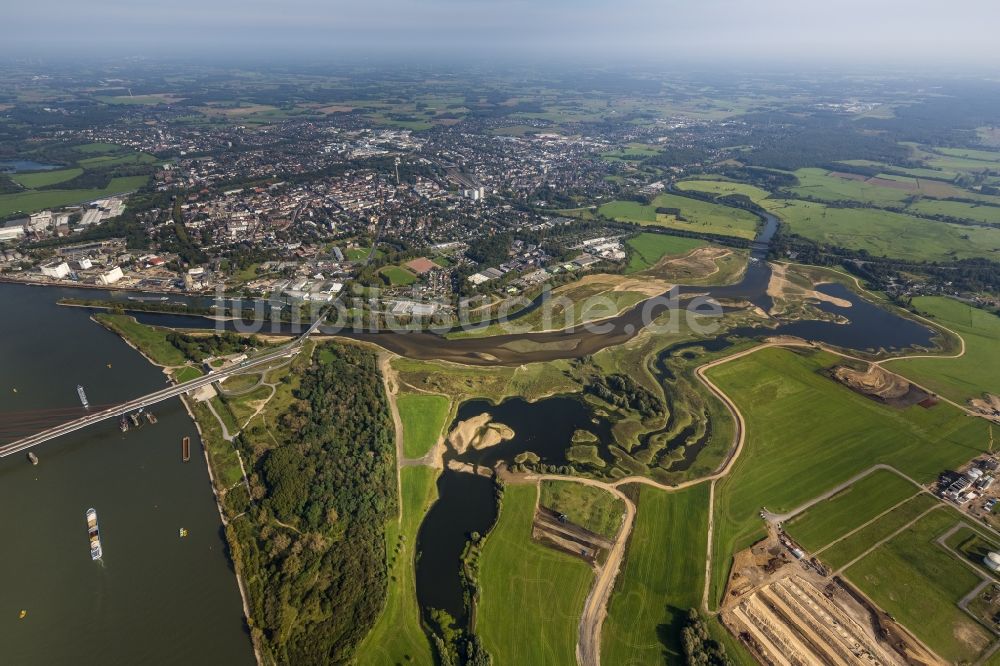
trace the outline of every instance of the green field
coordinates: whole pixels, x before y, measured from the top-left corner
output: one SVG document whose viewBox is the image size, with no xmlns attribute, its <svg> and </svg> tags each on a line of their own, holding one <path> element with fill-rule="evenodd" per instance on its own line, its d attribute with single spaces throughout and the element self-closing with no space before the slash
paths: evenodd
<svg viewBox="0 0 1000 666">
<path fill-rule="evenodd" d="M 148 176 L 114 177 L 107 188 L 95 189 L 61 190 L 43 190 L 0 195 L 0 217 L 20 212 L 26 214 L 40 210 L 85 202 L 113 195 L 133 191 L 146 184 L 148 180 Z"/>
<path fill-rule="evenodd" d="M 621 499 L 598 487 L 567 481 L 546 480 L 541 483 L 539 504 L 567 516 L 568 521 L 613 540 L 620 528 L 625 510 L 625 504 Z"/>
<path fill-rule="evenodd" d="M 866 250 L 873 255 L 911 260 L 946 261 L 967 258 L 988 258 L 996 260 L 1000 255 L 1000 228 L 959 225 L 923 219 L 900 213 L 876 209 L 834 208 L 818 203 L 795 200 L 765 200 L 764 205 L 787 224 L 791 232 L 818 242 L 856 250 Z"/>
<path fill-rule="evenodd" d="M 73 146 L 73 150 L 86 154 L 105 154 L 121 152 L 125 149 L 121 145 L 110 143 L 99 142 L 95 143 L 92 143 Z"/>
<path fill-rule="evenodd" d="M 652 156 L 657 155 L 660 151 L 657 147 L 639 143 L 631 143 L 621 149 L 602 153 L 601 157 L 608 159 L 624 160 L 629 161 L 637 161 Z"/>
<path fill-rule="evenodd" d="M 349 248 L 344 251 L 345 258 L 350 261 L 354 262 L 365 261 L 369 256 L 372 251 L 372 248 Z M 376 249 L 372 258 L 376 259 L 384 255 L 381 251 Z"/>
<path fill-rule="evenodd" d="M 748 184 L 718 180 L 691 180 L 678 182 L 676 188 L 682 191 L 695 191 L 713 194 L 718 196 L 737 195 L 744 195 L 756 203 L 770 197 L 770 192 Z"/>
<path fill-rule="evenodd" d="M 706 242 L 698 239 L 686 238 L 661 234 L 644 232 L 628 240 L 627 244 L 632 250 L 625 273 L 629 274 L 644 270 L 654 265 L 665 256 L 672 255 L 680 255 L 696 248 L 706 246 Z"/>
<path fill-rule="evenodd" d="M 403 451 L 408 458 L 418 458 L 427 454 L 436 443 L 446 423 L 450 407 L 450 400 L 445 395 L 403 393 L 397 396 L 397 406 L 403 428 Z"/>
<path fill-rule="evenodd" d="M 410 285 L 416 282 L 417 278 L 409 271 L 399 266 L 392 265 L 384 267 L 378 272 L 387 279 L 392 286 L 403 286 Z"/>
<path fill-rule="evenodd" d="M 599 213 L 613 219 L 647 225 L 652 225 L 694 232 L 738 237 L 750 239 L 754 237 L 759 220 L 756 216 L 746 211 L 674 194 L 661 194 L 656 197 L 650 205 L 644 205 L 638 202 L 617 200 L 599 206 Z M 684 221 L 679 220 L 673 215 L 656 213 L 656 208 L 670 208 L 679 209 Z"/>
<path fill-rule="evenodd" d="M 170 330 L 138 324 L 132 316 L 97 313 L 94 318 L 137 346 L 144 354 L 158 364 L 166 366 L 176 366 L 183 365 L 188 361 L 181 351 L 167 341 L 167 336 Z"/>
<path fill-rule="evenodd" d="M 933 151 L 947 156 L 980 161 L 996 163 L 1000 163 L 1000 152 L 965 148 L 934 148 Z"/>
<path fill-rule="evenodd" d="M 877 185 L 833 175 L 826 169 L 806 168 L 795 171 L 795 175 L 801 184 L 789 190 L 798 197 L 809 197 L 826 201 L 852 200 L 880 205 L 898 204 L 914 193 L 905 190 Z"/>
<path fill-rule="evenodd" d="M 844 160 L 839 163 L 847 165 L 873 167 L 885 171 L 897 172 L 917 178 L 935 179 L 947 181 L 953 181 L 957 176 L 958 172 L 926 168 L 905 168 L 874 161 L 866 160 Z"/>
<path fill-rule="evenodd" d="M 67 169 L 61 169 L 28 173 L 15 173 L 10 176 L 11 179 L 26 188 L 30 189 L 34 189 L 51 185 L 70 180 L 82 174 L 83 168 L 69 168 Z"/>
<path fill-rule="evenodd" d="M 922 358 L 894 360 L 887 367 L 904 375 L 940 394 L 961 404 L 986 392 L 1000 396 L 1000 355 L 997 351 L 1000 340 L 1000 317 L 950 298 L 923 296 L 913 299 L 913 305 L 933 320 L 961 335 L 966 344 L 965 355 L 955 359 L 939 358 Z"/>
<path fill-rule="evenodd" d="M 734 401 L 746 419 L 747 437 L 745 448 L 728 476 L 718 482 L 716 495 L 713 570 L 713 599 L 718 600 L 727 578 L 731 555 L 765 535 L 764 525 L 758 514 L 762 507 L 775 512 L 789 511 L 876 463 L 888 463 L 920 482 L 930 482 L 942 469 L 953 469 L 986 449 L 985 424 L 942 402 L 929 410 L 918 406 L 900 409 L 879 404 L 849 389 L 818 372 L 839 362 L 836 356 L 820 352 L 800 352 L 771 347 L 710 369 L 707 374 Z"/>
<path fill-rule="evenodd" d="M 938 499 L 928 494 L 922 494 L 913 498 L 853 533 L 828 546 L 818 554 L 819 558 L 835 570 L 846 565 L 877 543 L 933 507 L 941 505 Z"/>
<path fill-rule="evenodd" d="M 683 663 L 680 633 L 688 608 L 700 606 L 705 570 L 709 484 L 701 484 L 676 493 L 668 493 L 649 486 L 641 486 L 636 517 L 624 563 L 615 584 L 602 634 L 602 659 L 604 663 L 628 666 L 663 662 L 665 654 L 669 663 Z"/>
<path fill-rule="evenodd" d="M 78 164 L 85 168 L 103 167 L 125 165 L 149 164 L 157 161 L 157 158 L 152 155 L 144 153 L 130 153 L 118 156 L 100 156 L 79 160 Z"/>
<path fill-rule="evenodd" d="M 910 482 L 896 474 L 885 470 L 876 470 L 831 498 L 816 505 L 784 524 L 786 531 L 808 551 L 813 552 L 840 538 L 849 532 L 918 492 L 917 488 Z"/>
<path fill-rule="evenodd" d="M 400 469 L 402 519 L 398 522 L 392 520 L 387 524 L 385 536 L 390 576 L 385 607 L 371 631 L 359 647 L 356 656 L 357 664 L 376 666 L 387 664 L 416 664 L 429 666 L 435 662 L 430 643 L 421 626 L 419 605 L 416 594 L 415 567 L 417 533 L 425 513 L 436 498 L 436 480 L 439 470 L 422 466 L 408 466 Z"/>
<path fill-rule="evenodd" d="M 994 638 L 993 634 L 962 611 L 956 604 L 980 582 L 980 578 L 954 555 L 937 543 L 936 539 L 962 519 L 954 512 L 946 509 L 933 512 L 888 542 L 880 546 L 846 571 L 845 576 L 884 609 L 895 617 L 942 657 L 950 662 L 973 663 Z"/>
<path fill-rule="evenodd" d="M 175 381 L 182 383 L 201 377 L 203 374 L 201 370 L 195 367 L 190 366 L 186 366 L 177 370 L 173 373 Z"/>
<path fill-rule="evenodd" d="M 504 493 L 502 508 L 498 522 L 486 539 L 482 550 L 480 576 L 481 598 L 478 606 L 477 629 L 495 664 L 535 664 L 576 666 L 575 652 L 579 619 L 593 580 L 593 573 L 587 562 L 533 542 L 530 535 L 537 493 L 534 485 L 508 485 Z"/>
<path fill-rule="evenodd" d="M 916 214 L 932 216 L 938 215 L 969 220 L 986 224 L 1000 224 L 1000 206 L 980 205 L 965 202 L 955 201 L 920 200 L 908 206 L 906 210 Z"/>
</svg>

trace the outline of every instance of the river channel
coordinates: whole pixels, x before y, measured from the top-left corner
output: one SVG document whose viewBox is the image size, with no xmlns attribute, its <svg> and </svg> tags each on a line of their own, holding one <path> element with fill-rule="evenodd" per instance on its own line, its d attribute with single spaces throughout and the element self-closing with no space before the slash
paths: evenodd
<svg viewBox="0 0 1000 666">
<path fill-rule="evenodd" d="M 22 453 L 0 459 L 0 505 L 4 510 L 3 546 L 0 550 L 0 643 L 3 663 L 20 665 L 83 664 L 252 664 L 254 660 L 234 573 L 231 568 L 207 469 L 194 425 L 177 398 L 153 407 L 159 422 L 121 433 L 114 419 L 35 447 L 40 464 L 33 467 Z M 14 439 L 16 428 L 36 425 L 39 430 L 53 418 L 68 420 L 84 412 L 75 387 L 83 385 L 92 407 L 124 401 L 164 386 L 165 376 L 119 338 L 90 320 L 87 309 L 60 307 L 55 302 L 72 291 L 0 283 L 0 442 Z M 85 513 L 90 506 L 97 510 L 104 551 L 103 563 L 91 560 Z M 181 461 L 180 441 L 188 435 L 196 445 L 189 463 Z M 181 526 L 188 530 L 188 538 L 178 537 Z"/>
<path fill-rule="evenodd" d="M 603 322 L 605 332 L 599 335 L 578 326 L 576 330 L 504 335 L 482 338 L 449 339 L 430 332 L 371 332 L 322 328 L 322 332 L 370 342 L 408 358 L 448 360 L 473 365 L 518 365 L 531 362 L 580 357 L 630 340 L 669 306 L 653 298 Z M 464 627 L 468 620 L 459 573 L 461 553 L 470 532 L 488 533 L 497 518 L 493 482 L 490 478 L 446 469 L 438 479 L 439 500 L 431 507 L 418 533 L 417 593 L 422 609 L 437 608 L 446 610 Z M 932 347 L 935 333 L 927 327 L 870 303 L 838 282 L 817 286 L 819 292 L 851 302 L 851 307 L 840 307 L 824 302 L 815 306 L 845 321 L 805 320 L 780 321 L 774 328 L 737 328 L 713 338 L 680 343 L 663 351 L 651 366 L 664 384 L 671 379 L 664 359 L 690 345 L 722 350 L 736 339 L 788 334 L 853 350 L 900 350 L 911 347 Z M 531 404 L 517 397 L 495 405 L 477 399 L 458 406 L 456 422 L 487 411 L 515 431 L 514 439 L 484 451 L 471 450 L 461 455 L 449 450 L 444 461 L 456 460 L 489 468 L 500 460 L 508 461 L 522 451 L 534 451 L 547 464 L 565 464 L 564 452 L 575 429 L 590 429 L 605 448 L 611 440 L 610 423 L 598 416 L 577 396 L 555 396 Z M 100 362 L 88 348 L 84 365 L 73 377 L 59 370 L 69 351 L 87 348 L 80 345 L 80 322 L 87 323 L 87 336 L 101 338 L 105 346 L 111 345 L 108 335 L 87 322 L 87 309 L 63 308 L 74 311 L 76 325 L 50 343 L 61 352 L 54 355 L 42 341 L 32 341 L 33 348 L 16 361 L 32 367 L 21 372 L 36 372 L 29 383 L 39 382 L 26 405 L 72 404 L 77 377 L 102 372 Z M 739 283 L 720 287 L 680 287 L 681 295 L 705 294 L 716 299 L 746 300 L 766 310 L 772 305 L 766 291 L 771 271 L 764 258 L 779 221 L 767 214 L 751 249 L 751 262 Z M 181 328 L 234 327 L 234 322 L 217 322 L 198 316 L 135 312 L 136 319 L 145 323 Z M 156 384 L 158 374 L 132 357 L 136 372 L 128 374 L 128 381 L 94 402 L 121 400 L 144 392 L 139 377 Z M 95 478 L 73 475 L 72 494 L 62 485 L 57 494 L 66 496 L 62 513 L 70 505 L 94 503 L 89 487 Z M 157 554 L 178 552 L 194 542 L 176 543 L 176 525 L 172 535 L 162 522 L 156 523 L 158 544 L 154 561 L 167 559 L 179 577 L 175 561 Z M 195 477 L 200 493 L 210 495 L 197 503 L 218 527 L 201 458 L 196 470 L 185 468 L 171 473 Z M 176 449 L 169 441 L 162 447 L 126 447 L 128 452 L 156 450 L 163 460 L 156 477 L 177 466 Z M 106 298 L 106 294 L 85 290 L 44 289 L 46 309 L 59 297 Z M 677 469 L 685 469 L 709 439 L 710 431 L 697 441 L 687 443 L 684 458 L 675 463 Z M 108 455 L 119 438 L 111 425 L 78 436 L 84 440 L 91 437 L 107 438 L 109 446 L 99 447 Z M 114 469 L 137 467 L 148 474 L 145 459 L 125 461 L 120 454 L 104 461 Z M 48 445 L 63 456 L 82 449 L 83 443 L 69 439 L 57 446 Z M 23 486 L 35 488 L 29 481 L 32 471 L 19 460 L 14 474 Z M 0 486 L 0 500 L 20 501 L 26 490 L 9 490 L 6 484 Z M 44 390 L 50 374 L 63 380 L 59 390 L 48 395 Z M 64 536 L 73 520 L 70 516 L 65 527 L 48 531 L 63 537 L 64 549 L 75 539 Z M 238 652 L 242 628 L 235 628 L 230 649 Z M 235 587 L 231 575 L 219 575 L 216 585 Z M 226 562 L 221 553 L 222 542 L 217 535 L 213 543 L 221 566 Z M 178 432 L 191 427 L 186 415 L 178 414 Z M 208 608 L 202 604 L 187 608 L 188 619 Z M 142 513 L 162 517 L 162 503 L 151 509 L 145 507 Z M 205 305 L 204 299 L 169 298 L 173 301 Z M 11 463 L 0 460 L 0 482 Z M 681 444 L 693 433 L 683 431 L 674 439 Z M 46 553 L 50 565 L 62 553 Z M 152 534 L 153 528 L 142 522 L 144 534 Z M 27 552 L 45 547 L 42 540 Z M 76 454 L 90 462 L 100 458 Z M 6 406 L 0 397 L 0 410 L 15 408 Z M 185 494 L 193 512 L 195 501 Z M 23 515 L 40 515 L 37 508 Z M 224 640 L 211 646 L 221 650 Z M 25 291 L 28 287 L 1 288 Z M 97 479 L 107 479 L 109 475 L 102 472 Z M 36 361 L 32 356 L 45 357 L 45 361 Z M 170 411 L 171 402 L 160 409 Z M 127 508 L 138 513 L 138 505 Z M 50 457 L 44 447 L 40 454 Z M 270 323 L 264 332 L 273 332 Z M 146 484 L 136 484 L 148 492 Z M 20 331 L 36 329 L 16 327 Z"/>
</svg>

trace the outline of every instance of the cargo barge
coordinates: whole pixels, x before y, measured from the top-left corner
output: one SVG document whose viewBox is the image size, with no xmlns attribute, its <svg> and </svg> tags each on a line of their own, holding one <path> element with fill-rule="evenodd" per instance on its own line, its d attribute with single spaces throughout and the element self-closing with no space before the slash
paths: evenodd
<svg viewBox="0 0 1000 666">
<path fill-rule="evenodd" d="M 93 560 L 100 560 L 103 555 L 96 512 L 95 508 L 89 508 L 86 513 L 91 556 Z"/>
<path fill-rule="evenodd" d="M 190 459 L 190 437 L 184 437 L 182 440 L 182 460 L 187 463 Z"/>
</svg>

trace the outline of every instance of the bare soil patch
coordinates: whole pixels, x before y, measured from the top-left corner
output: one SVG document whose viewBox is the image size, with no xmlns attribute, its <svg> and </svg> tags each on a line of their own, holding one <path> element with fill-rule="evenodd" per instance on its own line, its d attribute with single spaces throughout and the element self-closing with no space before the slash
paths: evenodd
<svg viewBox="0 0 1000 666">
<path fill-rule="evenodd" d="M 894 189 L 908 191 L 917 191 L 919 188 L 918 184 L 914 181 L 901 181 L 876 177 L 872 177 L 867 182 L 868 184 Z"/>
<path fill-rule="evenodd" d="M 845 180 L 849 180 L 861 182 L 865 182 L 867 179 L 867 177 L 859 174 L 844 172 L 833 171 L 828 173 L 827 175 L 837 177 Z"/>
<path fill-rule="evenodd" d="M 646 276 L 652 276 L 675 283 L 685 282 L 695 278 L 702 279 L 719 272 L 718 260 L 732 254 L 732 250 L 720 247 L 700 247 L 693 250 L 679 257 L 665 257 L 651 268 L 644 272 Z"/>
<path fill-rule="evenodd" d="M 981 398 L 976 398 L 969 401 L 970 407 L 974 410 L 982 414 L 995 417 L 1000 416 L 1000 397 L 987 393 Z"/>
<path fill-rule="evenodd" d="M 513 438 L 515 433 L 511 428 L 503 424 L 491 422 L 492 416 L 488 413 L 484 413 L 458 423 L 448 436 L 448 441 L 458 454 L 466 452 L 470 447 L 477 450 L 487 448 Z"/>
<path fill-rule="evenodd" d="M 779 314 L 786 309 L 787 301 L 810 299 L 829 303 L 838 307 L 847 308 L 851 307 L 850 301 L 797 285 L 787 277 L 787 266 L 783 264 L 771 263 L 772 272 L 767 289 L 767 293 L 774 302 L 771 309 L 770 314 Z"/>
<path fill-rule="evenodd" d="M 832 369 L 831 376 L 842 384 L 863 395 L 889 405 L 897 407 L 905 407 L 924 402 L 930 397 L 928 393 L 914 386 L 901 377 L 887 371 L 879 365 L 869 364 L 866 370 L 858 370 L 845 366 L 838 366 Z"/>
</svg>

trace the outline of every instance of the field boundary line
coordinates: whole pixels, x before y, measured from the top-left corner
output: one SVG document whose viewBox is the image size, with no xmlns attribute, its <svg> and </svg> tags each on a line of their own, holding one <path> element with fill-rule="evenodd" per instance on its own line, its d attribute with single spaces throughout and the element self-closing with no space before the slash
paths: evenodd
<svg viewBox="0 0 1000 666">
<path fill-rule="evenodd" d="M 828 549 L 859 531 L 872 524 L 889 513 L 911 501 L 923 494 L 923 492 L 918 492 L 913 495 L 888 508 L 864 523 L 825 545 L 821 548 L 813 552 L 813 555 L 819 555 Z"/>
<path fill-rule="evenodd" d="M 845 571 L 858 562 L 866 557 L 879 547 L 890 541 L 901 533 L 915 524 L 931 512 L 940 508 L 943 504 L 938 503 L 929 508 L 916 517 L 870 547 L 861 554 L 831 573 L 831 575 L 838 576 L 846 576 Z"/>
</svg>

